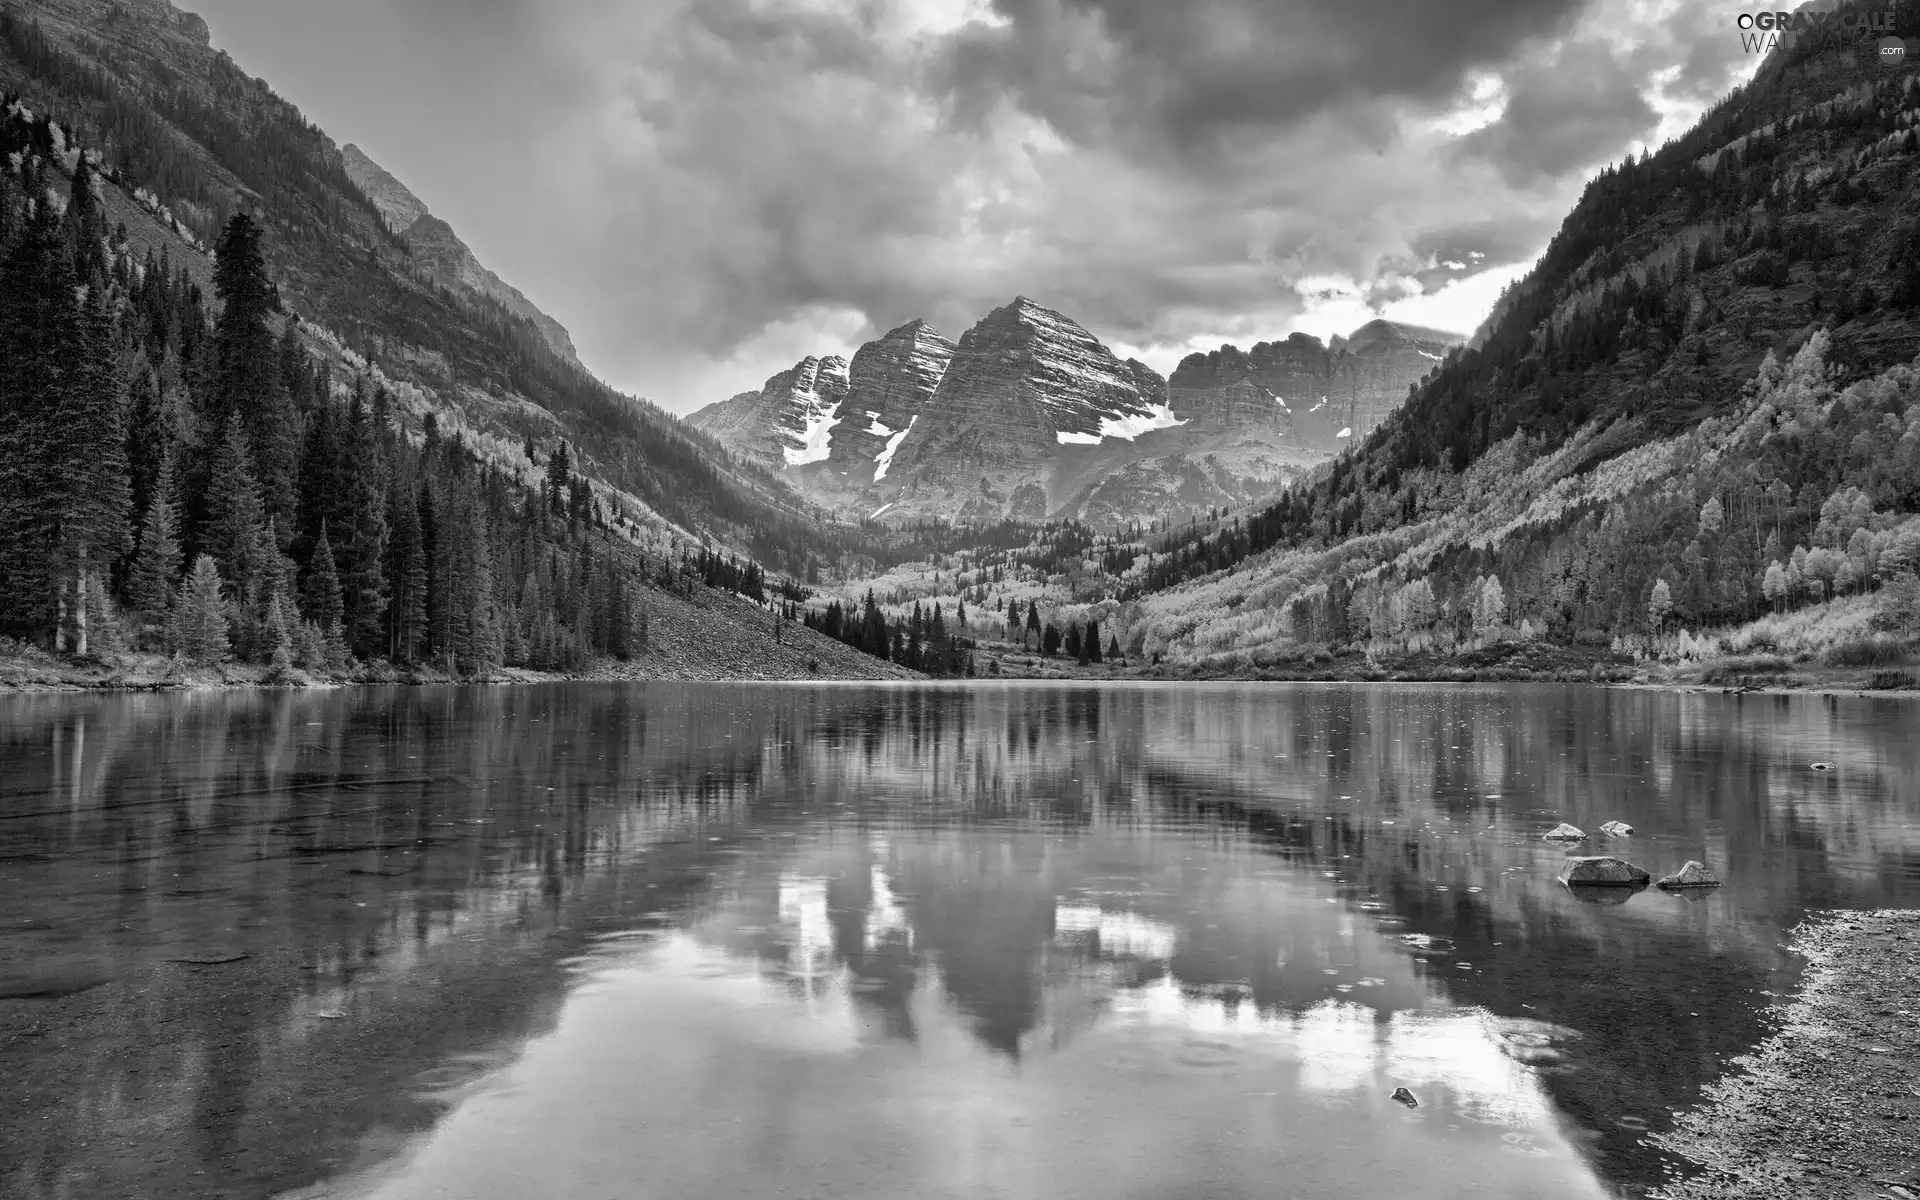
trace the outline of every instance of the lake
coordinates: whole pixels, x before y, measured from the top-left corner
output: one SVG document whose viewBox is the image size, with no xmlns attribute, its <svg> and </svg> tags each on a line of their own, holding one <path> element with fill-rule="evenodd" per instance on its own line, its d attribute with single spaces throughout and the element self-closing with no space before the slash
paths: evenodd
<svg viewBox="0 0 1920 1200">
<path fill-rule="evenodd" d="M 0 1194 L 10 1196 L 608 1198 L 1596 1197 L 1639 1194 L 1673 1167 L 1643 1141 L 1769 1031 L 1768 1008 L 1797 984 L 1786 935 L 1809 909 L 1920 904 L 1920 742 L 1910 701 L 1558 688 L 1551 686 L 573 685 L 0 698 Z M 1539 837 L 1560 820 L 1591 830 L 1617 818 L 1637 832 L 1605 847 L 1660 875 L 1701 857 L 1728 881 L 1713 893 L 1614 892 L 1595 904 L 1555 882 L 1566 849 Z"/>
</svg>

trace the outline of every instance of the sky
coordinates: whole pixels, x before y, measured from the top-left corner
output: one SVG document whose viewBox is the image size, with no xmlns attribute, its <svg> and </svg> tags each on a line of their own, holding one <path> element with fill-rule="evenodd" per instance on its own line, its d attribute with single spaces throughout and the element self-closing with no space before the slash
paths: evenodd
<svg viewBox="0 0 1920 1200">
<path fill-rule="evenodd" d="M 807 354 L 843 354 L 894 326 L 923 317 L 951 337 L 1019 294 L 1067 313 L 1116 350 L 1168 373 L 1185 353 L 1309 332 L 1325 338 L 1381 316 L 1468 333 L 1539 254 L 1595 168 L 1676 135 L 1752 69 L 1733 24 L 1740 7 L 1683 0 L 821 0 L 197 0 L 217 44 L 342 143 L 355 142 L 450 223 L 486 264 L 568 328 L 584 362 L 614 386 L 683 413 L 754 387 Z"/>
</svg>

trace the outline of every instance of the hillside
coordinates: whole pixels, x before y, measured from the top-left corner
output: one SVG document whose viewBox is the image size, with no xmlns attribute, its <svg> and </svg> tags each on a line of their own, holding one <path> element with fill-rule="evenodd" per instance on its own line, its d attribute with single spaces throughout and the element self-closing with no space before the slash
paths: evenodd
<svg viewBox="0 0 1920 1200">
<path fill-rule="evenodd" d="M 799 564 L 821 541 L 819 516 L 771 477 L 747 468 L 652 404 L 613 392 L 557 347 L 565 333 L 491 292 L 490 273 L 462 281 L 461 272 L 480 267 L 451 232 L 424 210 L 402 235 L 356 182 L 341 149 L 290 105 L 210 44 L 205 22 L 161 0 L 47 0 L 0 16 L 0 88 L 18 94 L 99 152 L 118 208 L 138 207 L 157 219 L 127 224 L 134 254 L 169 249 L 174 262 L 188 263 L 213 242 L 229 214 L 242 208 L 257 212 L 267 229 L 267 266 L 282 303 L 308 329 L 333 332 L 309 343 L 319 353 L 353 352 L 420 400 L 402 413 L 416 429 L 427 408 L 470 428 L 496 465 L 531 481 L 541 465 L 527 451 L 563 438 L 606 505 L 660 534 L 705 534 L 750 550 L 770 565 Z"/>
<path fill-rule="evenodd" d="M 1465 645 L 1505 637 L 1650 646 L 1682 629 L 1730 628 L 1774 610 L 1905 584 L 1912 570 L 1894 548 L 1920 505 L 1912 362 L 1920 336 L 1920 72 L 1879 67 L 1871 54 L 1810 42 L 1780 52 L 1681 139 L 1596 177 L 1533 271 L 1510 290 L 1470 348 L 1452 356 L 1363 442 L 1268 507 L 1219 529 L 1197 529 L 1160 541 L 1134 586 L 1130 624 L 1144 648 L 1180 659 L 1251 663 L 1342 645 Z M 1901 32 L 1920 32 L 1920 6 L 1902 6 Z"/>
</svg>

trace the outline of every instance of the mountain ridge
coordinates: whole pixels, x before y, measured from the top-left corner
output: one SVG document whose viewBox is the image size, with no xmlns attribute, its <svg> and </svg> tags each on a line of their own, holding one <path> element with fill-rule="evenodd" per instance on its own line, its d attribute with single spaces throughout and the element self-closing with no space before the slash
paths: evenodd
<svg viewBox="0 0 1920 1200">
<path fill-rule="evenodd" d="M 494 299 L 509 310 L 533 322 L 556 353 L 578 363 L 576 351 L 566 327 L 531 302 L 525 295 L 483 265 L 450 225 L 437 217 L 397 178 L 351 142 L 339 150 L 348 175 L 376 206 L 390 231 L 402 240 L 433 278 L 449 286 L 460 287 Z"/>
<path fill-rule="evenodd" d="M 858 517 L 971 521 L 1077 519 L 1117 526 L 1258 500 L 1316 465 L 1350 437 L 1369 430 L 1462 336 L 1377 318 L 1329 345 L 1302 333 L 1243 352 L 1234 346 L 1187 357 L 1169 380 L 1137 360 L 1122 360 L 1077 322 L 1023 294 L 986 314 L 953 343 L 920 319 L 897 327 L 856 351 L 845 409 L 826 417 L 789 397 L 776 375 L 761 389 L 706 406 L 686 419 L 751 461 L 784 475 L 805 495 Z M 896 393 L 863 391 L 866 367 L 891 370 L 919 338 L 930 348 L 911 385 Z M 805 462 L 781 456 L 805 425 L 818 442 Z M 1279 382 L 1297 397 L 1297 411 L 1267 385 Z"/>
</svg>

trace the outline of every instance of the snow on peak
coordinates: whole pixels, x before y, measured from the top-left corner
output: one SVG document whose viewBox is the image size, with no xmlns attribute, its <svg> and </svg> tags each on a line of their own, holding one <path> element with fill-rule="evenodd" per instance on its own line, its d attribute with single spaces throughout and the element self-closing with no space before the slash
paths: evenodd
<svg viewBox="0 0 1920 1200">
<path fill-rule="evenodd" d="M 892 433 L 883 450 L 875 458 L 877 468 L 874 478 L 877 482 L 885 477 L 895 453 L 917 421 L 917 413 L 910 418 L 908 426 L 896 433 Z"/>
<path fill-rule="evenodd" d="M 1148 407 L 1145 412 L 1133 412 L 1118 416 L 1109 416 L 1102 419 L 1098 432 L 1092 433 L 1061 431 L 1056 434 L 1058 444 L 1098 444 L 1108 438 L 1131 441 L 1148 432 L 1183 425 L 1186 421 L 1175 416 L 1165 401 Z"/>
<path fill-rule="evenodd" d="M 830 452 L 831 429 L 839 422 L 840 401 L 836 401 L 830 405 L 822 407 L 809 406 L 804 416 L 804 424 L 801 433 L 802 446 L 784 446 L 783 451 L 787 465 L 798 466 L 826 459 Z"/>
<path fill-rule="evenodd" d="M 1336 438 L 1341 439 L 1351 438 L 1352 434 L 1351 427 L 1344 427 L 1336 434 Z"/>
</svg>

